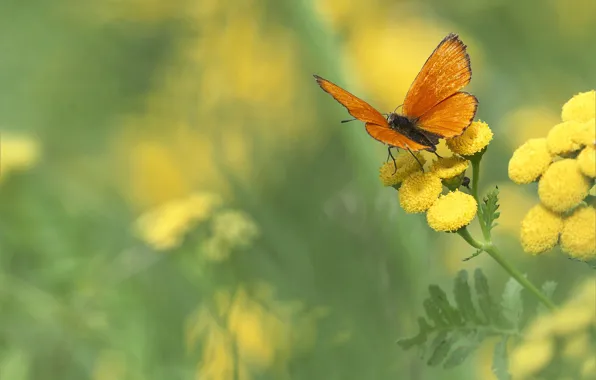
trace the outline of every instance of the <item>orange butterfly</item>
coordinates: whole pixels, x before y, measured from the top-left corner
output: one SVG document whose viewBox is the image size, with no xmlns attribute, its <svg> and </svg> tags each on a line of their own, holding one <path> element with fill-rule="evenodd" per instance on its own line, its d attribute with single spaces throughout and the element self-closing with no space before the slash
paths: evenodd
<svg viewBox="0 0 596 380">
<path fill-rule="evenodd" d="M 386 118 L 369 104 L 336 85 L 314 74 L 314 76 L 319 86 L 344 106 L 353 117 L 364 122 L 366 130 L 374 139 L 389 145 L 389 155 L 392 147 L 402 148 L 411 152 L 423 150 L 435 152 L 440 138 L 450 138 L 460 135 L 471 123 L 476 113 L 478 102 L 476 97 L 460 90 L 470 82 L 471 78 L 470 58 L 466 51 L 466 47 L 456 34 L 450 34 L 445 37 L 427 60 L 408 91 L 403 104 L 403 114 L 392 112 Z"/>
</svg>

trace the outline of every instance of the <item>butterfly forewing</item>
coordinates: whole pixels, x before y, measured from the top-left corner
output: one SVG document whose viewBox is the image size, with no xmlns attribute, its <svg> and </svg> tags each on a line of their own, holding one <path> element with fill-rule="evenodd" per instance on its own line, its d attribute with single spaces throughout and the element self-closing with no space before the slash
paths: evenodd
<svg viewBox="0 0 596 380">
<path fill-rule="evenodd" d="M 457 92 L 436 105 L 417 119 L 417 125 L 420 129 L 448 138 L 460 135 L 472 122 L 477 109 L 478 102 L 475 96 L 465 92 Z"/>
<path fill-rule="evenodd" d="M 314 75 L 317 82 L 322 89 L 328 93 L 348 110 L 349 114 L 362 121 L 372 123 L 382 127 L 388 128 L 387 122 L 384 116 L 366 102 L 358 98 L 347 91 L 329 81 L 318 76 Z"/>
<path fill-rule="evenodd" d="M 403 111 L 406 116 L 415 119 L 425 114 L 436 105 L 460 90 L 471 81 L 471 69 L 469 56 L 466 51 L 466 47 L 456 34 L 449 34 L 438 46 L 427 60 L 420 72 L 410 87 L 403 104 Z"/>
</svg>

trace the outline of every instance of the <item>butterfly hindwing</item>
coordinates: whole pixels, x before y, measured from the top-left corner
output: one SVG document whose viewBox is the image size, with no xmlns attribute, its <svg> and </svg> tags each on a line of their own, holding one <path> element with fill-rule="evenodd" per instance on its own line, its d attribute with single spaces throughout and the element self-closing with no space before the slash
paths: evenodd
<svg viewBox="0 0 596 380">
<path fill-rule="evenodd" d="M 371 123 L 366 123 L 366 129 L 370 136 L 379 141 L 391 146 L 394 146 L 403 149 L 408 149 L 412 151 L 418 151 L 427 149 L 430 147 L 416 142 L 408 138 L 402 134 L 388 127 L 381 126 Z"/>
<path fill-rule="evenodd" d="M 471 72 L 470 59 L 465 46 L 456 34 L 449 34 L 437 47 L 429 57 L 409 89 L 403 104 L 403 111 L 406 116 L 415 119 L 427 113 L 432 108 L 458 91 L 468 84 L 471 79 Z"/>
<path fill-rule="evenodd" d="M 476 97 L 466 92 L 457 92 L 439 103 L 417 119 L 416 126 L 425 131 L 447 138 L 458 136 L 471 124 L 476 113 L 478 102 Z"/>
</svg>

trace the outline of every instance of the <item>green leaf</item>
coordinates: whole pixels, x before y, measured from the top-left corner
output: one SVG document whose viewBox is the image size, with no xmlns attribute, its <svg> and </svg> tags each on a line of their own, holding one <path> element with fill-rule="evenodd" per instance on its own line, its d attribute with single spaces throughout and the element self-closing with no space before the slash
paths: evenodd
<svg viewBox="0 0 596 380">
<path fill-rule="evenodd" d="M 464 335 L 459 339 L 457 343 L 457 347 L 453 349 L 442 366 L 446 369 L 452 368 L 464 362 L 467 357 L 477 349 L 482 342 L 486 336 L 486 334 L 480 333 L 476 330 L 472 330 L 472 331 Z"/>
<path fill-rule="evenodd" d="M 419 331 L 418 335 L 412 338 L 406 338 L 398 340 L 397 344 L 404 349 L 407 350 L 414 346 L 420 345 L 426 342 L 427 338 L 428 332 L 432 330 L 431 325 L 430 327 L 423 317 L 418 318 Z"/>
<path fill-rule="evenodd" d="M 447 321 L 448 324 L 455 324 L 459 325 L 463 324 L 463 322 L 460 313 L 456 309 L 452 307 L 447 298 L 446 294 L 439 286 L 435 285 L 431 285 L 429 288 L 429 293 L 430 293 L 432 302 L 438 306 L 440 312 Z"/>
<path fill-rule="evenodd" d="M 482 312 L 483 313 L 487 323 L 493 322 L 497 320 L 497 316 L 494 311 L 492 298 L 491 297 L 489 291 L 488 283 L 487 279 L 481 270 L 479 268 L 475 270 L 475 289 L 477 294 L 479 307 Z"/>
<path fill-rule="evenodd" d="M 481 249 L 477 249 L 472 255 L 467 257 L 461 260 L 464 261 L 468 261 L 484 252 L 485 251 Z"/>
<path fill-rule="evenodd" d="M 551 299 L 557 287 L 557 283 L 554 281 L 548 281 L 544 283 L 543 284 L 541 288 L 541 289 L 545 296 Z M 550 312 L 542 303 L 539 303 L 537 309 L 539 314 L 542 314 Z"/>
<path fill-rule="evenodd" d="M 454 281 L 454 295 L 455 305 L 451 304 L 445 291 L 436 285 L 429 286 L 429 297 L 422 302 L 427 316 L 418 318 L 419 333 L 412 337 L 398 340 L 398 344 L 404 349 L 418 348 L 421 358 L 427 358 L 427 365 L 432 366 L 441 365 L 445 368 L 452 368 L 462 363 L 470 354 L 474 352 L 487 336 L 506 336 L 519 334 L 518 328 L 512 329 L 503 316 L 502 304 L 493 302 L 489 293 L 488 282 L 481 270 L 477 269 L 475 273 L 475 291 L 472 290 L 468 281 L 468 271 L 460 271 Z M 520 293 L 511 285 L 507 286 L 504 304 L 516 311 L 515 295 Z M 472 299 L 472 292 L 475 292 L 481 310 L 485 318 L 478 312 Z"/>
<path fill-rule="evenodd" d="M 437 304 L 431 299 L 427 299 L 423 302 L 423 306 L 426 312 L 428 318 L 434 323 L 435 327 L 442 327 L 447 326 L 447 322 L 444 318 Z"/>
<path fill-rule="evenodd" d="M 453 344 L 452 336 L 449 336 L 448 332 L 443 331 L 437 335 L 432 344 L 431 349 L 432 354 L 426 363 L 430 366 L 435 366 L 441 363 L 445 359 L 451 348 Z"/>
<path fill-rule="evenodd" d="M 507 344 L 508 337 L 504 336 L 495 346 L 493 355 L 493 359 L 492 370 L 498 380 L 510 380 L 511 378 L 508 369 Z"/>
<path fill-rule="evenodd" d="M 511 278 L 506 283 L 502 297 L 501 303 L 503 316 L 516 327 L 519 327 L 521 317 L 523 313 L 523 301 L 521 296 L 521 292 L 523 288 L 515 279 Z"/>
<path fill-rule="evenodd" d="M 480 205 L 479 214 L 480 218 L 489 231 L 496 226 L 495 220 L 499 218 L 500 212 L 497 211 L 499 207 L 498 201 L 500 200 L 498 198 L 499 190 L 497 185 L 494 190 L 489 191 L 487 195 L 483 199 Z"/>
<path fill-rule="evenodd" d="M 473 303 L 471 295 L 471 291 L 468 282 L 468 272 L 462 269 L 458 274 L 455 280 L 454 287 L 454 291 L 455 301 L 459 309 L 461 314 L 465 321 L 479 323 L 480 321 L 476 313 L 476 310 Z"/>
</svg>

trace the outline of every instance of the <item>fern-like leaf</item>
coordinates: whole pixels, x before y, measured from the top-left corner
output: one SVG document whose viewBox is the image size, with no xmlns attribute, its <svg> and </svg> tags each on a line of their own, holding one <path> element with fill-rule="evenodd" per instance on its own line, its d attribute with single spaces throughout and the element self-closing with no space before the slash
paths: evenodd
<svg viewBox="0 0 596 380">
<path fill-rule="evenodd" d="M 498 199 L 499 192 L 498 185 L 493 190 L 489 191 L 480 204 L 479 215 L 480 218 L 489 231 L 497 226 L 496 219 L 498 219 L 500 215 L 499 208 L 499 197 Z"/>
<path fill-rule="evenodd" d="M 455 367 L 463 362 L 488 336 L 502 336 L 517 335 L 518 331 L 511 326 L 517 327 L 518 320 L 511 321 L 503 316 L 506 314 L 512 318 L 518 318 L 518 312 L 507 314 L 503 309 L 503 304 L 510 308 L 517 304 L 510 298 L 509 293 L 519 294 L 512 289 L 507 289 L 507 302 L 495 303 L 489 293 L 488 282 L 481 270 L 477 269 L 474 275 L 474 292 L 468 281 L 469 274 L 464 270 L 460 271 L 454 281 L 453 296 L 455 303 L 450 302 L 445 291 L 436 285 L 429 286 L 429 296 L 423 303 L 426 316 L 418 319 L 419 333 L 413 337 L 401 339 L 397 342 L 403 349 L 419 348 L 429 366 L 437 366 L 441 365 L 445 368 Z"/>
</svg>

